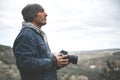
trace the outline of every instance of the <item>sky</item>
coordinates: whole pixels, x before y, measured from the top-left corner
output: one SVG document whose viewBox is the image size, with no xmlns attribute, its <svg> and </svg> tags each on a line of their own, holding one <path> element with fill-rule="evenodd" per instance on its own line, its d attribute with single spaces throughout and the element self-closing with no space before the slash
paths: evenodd
<svg viewBox="0 0 120 80">
<path fill-rule="evenodd" d="M 47 23 L 46 25 L 42 27 L 43 31 L 46 33 L 48 41 L 50 47 L 52 52 L 57 52 L 63 49 L 69 51 L 77 51 L 90 50 L 103 49 L 116 48 L 120 48 L 120 0 L 1 0 L 0 5 L 0 44 L 4 45 L 13 46 L 14 41 L 16 37 L 20 31 L 22 25 L 23 19 L 21 13 L 22 8 L 28 4 L 35 3 L 42 5 L 48 15 L 47 18 Z"/>
</svg>

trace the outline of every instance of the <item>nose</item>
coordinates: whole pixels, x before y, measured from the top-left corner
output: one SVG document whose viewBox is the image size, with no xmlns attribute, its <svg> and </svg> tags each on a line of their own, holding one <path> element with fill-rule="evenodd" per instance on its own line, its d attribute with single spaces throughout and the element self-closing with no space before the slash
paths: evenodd
<svg viewBox="0 0 120 80">
<path fill-rule="evenodd" d="M 46 18 L 48 16 L 46 12 L 44 13 L 45 15 Z"/>
</svg>

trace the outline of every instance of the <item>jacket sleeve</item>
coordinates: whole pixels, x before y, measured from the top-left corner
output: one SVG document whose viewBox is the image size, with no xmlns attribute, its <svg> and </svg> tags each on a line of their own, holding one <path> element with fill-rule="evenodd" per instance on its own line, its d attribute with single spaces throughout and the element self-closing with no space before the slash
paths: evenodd
<svg viewBox="0 0 120 80">
<path fill-rule="evenodd" d="M 19 70 L 27 72 L 45 72 L 50 70 L 48 69 L 50 69 L 55 66 L 56 66 L 56 59 L 54 57 L 50 58 L 44 58 L 40 57 L 42 58 L 37 58 L 36 55 L 37 51 L 36 50 L 36 46 L 34 38 L 28 35 L 24 35 L 26 36 L 22 36 L 18 38 L 17 38 L 14 44 L 13 49 L 16 59 L 16 63 Z"/>
</svg>

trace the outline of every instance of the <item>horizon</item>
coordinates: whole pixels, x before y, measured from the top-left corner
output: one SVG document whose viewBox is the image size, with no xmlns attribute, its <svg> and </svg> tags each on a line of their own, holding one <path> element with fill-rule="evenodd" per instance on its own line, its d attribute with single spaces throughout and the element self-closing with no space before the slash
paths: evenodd
<svg viewBox="0 0 120 80">
<path fill-rule="evenodd" d="M 88 50 L 83 50 L 71 51 L 67 51 L 70 52 L 85 52 L 83 51 L 87 52 L 91 51 L 89 52 L 94 51 L 100 51 L 113 50 L 120 50 L 120 48 L 108 48 L 104 49 L 100 49 Z M 0 44 L 0 46 L 6 47 L 10 47 L 11 49 L 14 48 L 8 45 Z M 56 52 L 51 52 L 54 53 L 58 53 Z"/>
</svg>

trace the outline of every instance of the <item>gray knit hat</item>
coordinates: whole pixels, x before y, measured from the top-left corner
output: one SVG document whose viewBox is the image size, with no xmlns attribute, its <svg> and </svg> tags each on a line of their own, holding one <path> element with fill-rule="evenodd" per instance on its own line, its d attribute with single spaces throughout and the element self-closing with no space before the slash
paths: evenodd
<svg viewBox="0 0 120 80">
<path fill-rule="evenodd" d="M 23 20 L 24 18 L 25 22 L 32 22 L 34 18 L 39 11 L 44 10 L 42 6 L 38 4 L 29 4 L 25 6 L 22 10 Z"/>
</svg>

